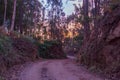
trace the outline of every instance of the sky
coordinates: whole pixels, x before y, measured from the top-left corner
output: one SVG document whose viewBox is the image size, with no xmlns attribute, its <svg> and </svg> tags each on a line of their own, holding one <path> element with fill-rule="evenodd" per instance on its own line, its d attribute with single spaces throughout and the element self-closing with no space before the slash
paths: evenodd
<svg viewBox="0 0 120 80">
<path fill-rule="evenodd" d="M 69 1 L 66 3 L 67 0 L 63 0 L 63 4 L 64 10 L 63 11 L 67 14 L 65 15 L 69 15 L 73 13 L 74 12 L 74 8 L 73 4 L 77 4 L 77 5 L 83 1 L 81 0 L 73 0 Z"/>
<path fill-rule="evenodd" d="M 82 2 L 82 0 L 69 0 L 67 3 L 67 0 L 62 0 L 64 9 L 62 10 L 64 11 L 66 15 L 70 15 L 74 12 L 74 8 L 73 4 L 78 4 Z M 43 0 L 44 1 L 46 2 L 46 0 Z M 42 0 L 38 0 L 41 1 L 42 1 Z"/>
</svg>

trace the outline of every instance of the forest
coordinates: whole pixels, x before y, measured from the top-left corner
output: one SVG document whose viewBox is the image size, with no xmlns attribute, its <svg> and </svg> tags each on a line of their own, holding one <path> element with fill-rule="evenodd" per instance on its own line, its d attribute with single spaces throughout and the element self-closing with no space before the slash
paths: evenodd
<svg viewBox="0 0 120 80">
<path fill-rule="evenodd" d="M 0 80 L 120 80 L 120 0 L 0 0 Z M 72 7 L 74 9 L 72 12 Z"/>
</svg>

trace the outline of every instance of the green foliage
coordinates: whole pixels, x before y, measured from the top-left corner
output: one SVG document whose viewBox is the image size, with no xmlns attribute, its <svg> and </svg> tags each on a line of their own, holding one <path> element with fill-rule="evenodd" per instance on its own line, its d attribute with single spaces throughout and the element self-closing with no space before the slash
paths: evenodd
<svg viewBox="0 0 120 80">
<path fill-rule="evenodd" d="M 55 45 L 57 45 L 55 44 L 60 45 L 60 42 L 56 41 L 58 40 L 53 40 L 49 41 L 47 40 L 43 42 L 45 43 L 43 44 L 50 46 Z"/>
<path fill-rule="evenodd" d="M 9 36 L 1 34 L 0 35 L 0 61 L 1 59 L 0 64 L 0 74 L 1 74 L 9 68 L 17 64 L 23 63 L 27 61 L 30 61 L 35 60 L 38 52 L 37 53 L 37 48 L 34 44 L 34 40 L 32 38 L 28 37 L 24 37 L 24 38 L 20 36 L 21 37 L 15 37 L 15 36 L 13 37 L 14 34 L 12 33 L 11 32 Z"/>
<path fill-rule="evenodd" d="M 10 48 L 12 47 L 10 38 L 6 36 L 2 35 L 0 35 L 0 53 L 6 55 L 10 52 Z"/>
<path fill-rule="evenodd" d="M 79 35 L 75 37 L 72 39 L 80 45 L 82 44 L 83 40 L 83 35 Z"/>
<path fill-rule="evenodd" d="M 6 80 L 1 76 L 0 76 L 0 80 Z"/>
<path fill-rule="evenodd" d="M 107 4 L 102 8 L 104 8 L 104 12 L 111 12 L 116 8 L 119 6 L 120 2 L 120 0 L 109 0 Z"/>
<path fill-rule="evenodd" d="M 34 24 L 36 24 L 40 19 L 41 11 L 40 13 L 42 5 L 41 4 L 38 0 L 17 0 L 16 12 L 15 25 L 15 31 L 16 30 L 19 28 L 17 27 L 16 26 L 21 26 L 19 27 L 20 29 L 21 31 L 22 29 L 21 33 L 23 30 L 27 30 L 26 29 L 31 27 L 29 26 L 34 26 Z M 11 21 L 12 17 L 11 19 L 13 12 L 13 2 L 15 1 L 11 0 L 7 0 L 7 10 L 6 17 L 7 27 L 10 28 L 10 26 L 12 19 Z M 4 0 L 0 0 L 0 25 L 3 25 L 4 13 L 4 9 L 5 5 L 4 4 Z M 36 13 L 37 17 L 35 16 L 35 12 L 38 12 Z M 34 19 L 35 21 L 32 20 Z"/>
<path fill-rule="evenodd" d="M 61 58 L 67 56 L 62 52 L 62 48 L 60 42 L 56 41 L 57 40 L 53 40 L 49 41 L 47 40 L 43 42 L 44 43 L 36 42 L 36 43 L 38 47 L 39 55 L 40 57 L 45 58 L 49 58 L 47 59 L 52 58 Z M 59 55 L 59 53 L 60 53 L 60 54 Z M 62 55 L 62 53 L 63 53 L 63 54 Z"/>
<path fill-rule="evenodd" d="M 6 67 L 8 67 L 12 65 L 12 63 L 14 60 L 17 60 L 17 59 L 15 59 L 16 58 L 16 54 L 15 55 L 13 50 L 13 47 L 12 47 L 12 42 L 11 40 L 10 37 L 0 34 L 0 59 L 2 60 L 0 61 L 0 73 L 4 72 L 4 70 L 6 70 Z M 14 55 L 13 54 L 14 54 Z M 10 64 L 11 63 L 11 64 Z"/>
<path fill-rule="evenodd" d="M 21 38 L 24 38 L 22 39 L 32 42 L 30 43 L 35 43 L 35 39 L 32 37 L 25 35 L 21 36 Z"/>
<path fill-rule="evenodd" d="M 43 57 L 44 58 L 49 58 L 51 56 L 47 53 L 49 52 L 48 49 L 49 48 L 52 46 L 53 46 L 54 42 L 52 41 L 44 41 L 43 43 L 37 42 L 37 43 L 39 50 L 39 56 Z"/>
<path fill-rule="evenodd" d="M 81 31 L 80 30 L 80 34 L 72 38 L 65 38 L 64 43 L 64 48 L 65 46 L 64 51 L 65 53 L 70 54 L 70 53 L 75 54 L 78 52 L 82 44 L 83 40 L 83 35 Z"/>
<path fill-rule="evenodd" d="M 111 10 L 113 10 L 118 7 L 119 3 L 120 5 L 120 0 L 111 0 L 111 1 L 109 5 Z"/>
<path fill-rule="evenodd" d="M 83 34 L 81 32 L 79 35 L 73 38 L 73 44 L 77 47 L 75 48 L 80 49 L 81 46 L 83 42 Z"/>
<path fill-rule="evenodd" d="M 111 74 L 117 73 L 115 74 L 119 73 L 118 74 L 120 73 L 119 69 L 120 67 L 120 63 L 119 65 L 120 61 L 115 61 L 117 62 L 111 62 L 111 65 L 107 67 L 109 68 L 106 68 L 105 72 L 106 70 L 106 73 L 110 74 L 113 73 Z"/>
</svg>

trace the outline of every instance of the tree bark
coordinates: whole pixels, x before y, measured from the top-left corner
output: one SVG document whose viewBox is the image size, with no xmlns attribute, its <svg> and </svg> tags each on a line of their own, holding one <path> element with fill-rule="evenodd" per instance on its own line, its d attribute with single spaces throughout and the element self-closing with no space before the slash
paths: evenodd
<svg viewBox="0 0 120 80">
<path fill-rule="evenodd" d="M 14 29 L 15 20 L 16 14 L 16 4 L 17 0 L 14 0 L 14 8 L 12 18 L 11 28 L 10 31 L 13 31 Z"/>
<path fill-rule="evenodd" d="M 3 25 L 4 25 L 6 20 L 6 16 L 7 6 L 7 0 L 4 0 L 5 7 L 4 14 L 4 18 Z"/>
<path fill-rule="evenodd" d="M 96 33 L 95 37 L 97 37 L 98 31 L 98 22 L 99 24 L 98 19 L 99 19 L 98 16 L 100 16 L 100 0 L 94 0 L 95 8 L 94 12 L 95 10 L 94 14 L 95 12 L 94 19 L 94 28 Z"/>
<path fill-rule="evenodd" d="M 89 38 L 90 32 L 90 27 L 89 22 L 88 18 L 89 20 L 88 9 L 88 5 L 89 1 L 87 0 L 83 0 L 83 6 L 84 18 L 84 23 L 83 21 L 84 29 L 84 40 L 87 40 Z"/>
<path fill-rule="evenodd" d="M 20 4 L 19 2 L 20 6 L 18 7 L 19 13 L 19 18 L 18 25 L 18 29 L 21 35 L 23 32 L 23 24 L 22 26 L 23 22 L 22 23 L 23 19 L 23 15 L 24 11 L 22 5 L 23 7 L 24 0 L 21 0 Z"/>
</svg>

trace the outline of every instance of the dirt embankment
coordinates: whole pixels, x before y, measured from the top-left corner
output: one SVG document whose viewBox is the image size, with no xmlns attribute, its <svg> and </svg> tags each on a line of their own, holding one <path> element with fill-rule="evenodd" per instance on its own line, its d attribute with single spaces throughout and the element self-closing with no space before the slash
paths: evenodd
<svg viewBox="0 0 120 80">
<path fill-rule="evenodd" d="M 114 4 L 114 9 L 110 9 L 112 10 L 110 12 L 106 12 L 106 13 L 100 20 L 98 26 L 99 24 L 98 28 L 98 32 L 94 31 L 91 34 L 89 40 L 86 40 L 88 41 L 84 43 L 80 51 L 79 50 L 79 54 L 78 61 L 79 61 L 83 64 L 88 66 L 90 68 L 94 68 L 92 69 L 99 71 L 97 72 L 101 72 L 111 79 L 114 80 L 120 80 L 120 4 L 116 4 L 115 6 Z"/>
</svg>

